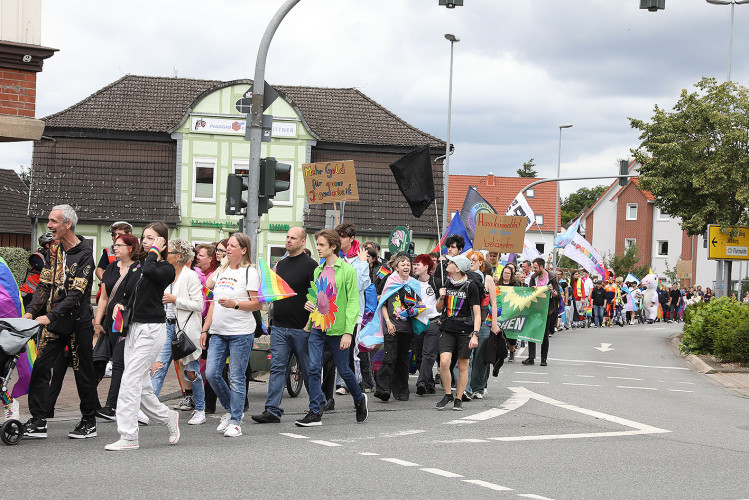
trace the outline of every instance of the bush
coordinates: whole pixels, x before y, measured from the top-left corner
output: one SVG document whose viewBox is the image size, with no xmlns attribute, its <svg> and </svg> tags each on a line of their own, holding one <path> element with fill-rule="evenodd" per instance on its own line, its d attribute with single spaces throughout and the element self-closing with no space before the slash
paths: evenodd
<svg viewBox="0 0 749 500">
<path fill-rule="evenodd" d="M 722 361 L 731 362 L 749 362 L 749 307 L 737 301 L 724 298 L 714 299 L 707 303 L 699 303 L 689 306 L 685 312 L 683 334 L 681 349 L 684 353 L 711 354 Z"/>
<path fill-rule="evenodd" d="M 26 276 L 26 272 L 28 268 L 28 259 L 30 255 L 30 252 L 21 248 L 7 247 L 0 247 L 0 257 L 4 258 L 8 265 L 19 287 L 23 284 Z"/>
</svg>

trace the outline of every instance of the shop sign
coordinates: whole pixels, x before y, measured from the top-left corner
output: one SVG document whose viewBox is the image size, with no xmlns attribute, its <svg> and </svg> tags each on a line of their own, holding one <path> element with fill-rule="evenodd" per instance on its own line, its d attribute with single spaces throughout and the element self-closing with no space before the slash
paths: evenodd
<svg viewBox="0 0 749 500">
<path fill-rule="evenodd" d="M 269 230 L 275 232 L 287 232 L 290 228 L 289 224 L 285 224 L 271 223 L 269 226 Z"/>
<path fill-rule="evenodd" d="M 209 228 L 216 229 L 220 229 L 239 230 L 239 223 L 234 221 L 225 221 L 203 220 L 196 220 L 194 219 L 189 222 L 191 227 Z"/>
<path fill-rule="evenodd" d="M 191 132 L 212 134 L 233 135 L 245 135 L 246 123 L 245 119 L 222 118 L 208 117 L 194 117 L 191 118 Z M 274 122 L 272 126 L 272 137 L 286 137 L 293 138 L 297 137 L 297 122 Z"/>
</svg>

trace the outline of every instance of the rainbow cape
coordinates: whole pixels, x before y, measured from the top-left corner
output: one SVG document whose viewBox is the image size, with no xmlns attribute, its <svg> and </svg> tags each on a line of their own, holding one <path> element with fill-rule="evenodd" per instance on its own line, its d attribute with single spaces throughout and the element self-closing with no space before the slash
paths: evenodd
<svg viewBox="0 0 749 500">
<path fill-rule="evenodd" d="M 267 263 L 263 258 L 258 258 L 258 268 L 261 285 L 258 291 L 257 298 L 259 302 L 270 302 L 284 299 L 298 295 L 279 275 L 271 270 Z"/>
</svg>

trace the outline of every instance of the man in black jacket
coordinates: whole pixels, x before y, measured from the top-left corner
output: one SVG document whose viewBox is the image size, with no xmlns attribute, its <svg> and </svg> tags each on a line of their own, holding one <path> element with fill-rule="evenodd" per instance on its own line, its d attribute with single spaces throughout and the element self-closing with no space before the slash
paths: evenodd
<svg viewBox="0 0 749 500">
<path fill-rule="evenodd" d="M 545 260 L 539 257 L 533 260 L 532 264 L 533 272 L 530 281 L 529 286 L 533 287 L 544 286 L 548 286 L 551 294 L 549 301 L 549 306 L 541 350 L 541 361 L 540 366 L 547 366 L 547 359 L 549 344 L 549 335 L 555 328 L 558 308 L 559 292 L 558 294 L 559 285 L 557 279 L 545 270 Z M 529 341 L 528 352 L 528 358 L 521 363 L 524 365 L 533 365 L 535 361 L 536 349 L 536 343 Z"/>
<path fill-rule="evenodd" d="M 50 254 L 50 259 L 42 271 L 39 285 L 24 318 L 35 319 L 45 328 L 38 346 L 38 354 L 30 380 L 28 399 L 29 409 L 32 416 L 25 425 L 24 436 L 34 438 L 47 438 L 47 427 L 45 417 L 47 409 L 51 368 L 67 345 L 71 353 L 73 369 L 79 396 L 82 419 L 68 437 L 82 439 L 96 436 L 95 413 L 99 406 L 92 352 L 93 335 L 92 312 L 90 302 L 94 265 L 92 249 L 83 238 L 75 234 L 75 228 L 78 218 L 71 205 L 57 205 L 49 214 L 47 227 L 52 233 L 54 241 Z"/>
</svg>

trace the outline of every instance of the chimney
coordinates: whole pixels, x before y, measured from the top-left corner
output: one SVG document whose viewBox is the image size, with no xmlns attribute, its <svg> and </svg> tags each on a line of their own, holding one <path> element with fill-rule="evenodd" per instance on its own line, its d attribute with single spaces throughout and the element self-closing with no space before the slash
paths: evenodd
<svg viewBox="0 0 749 500">
<path fill-rule="evenodd" d="M 494 186 L 494 174 L 491 172 L 489 172 L 487 178 L 487 186 Z"/>
</svg>

